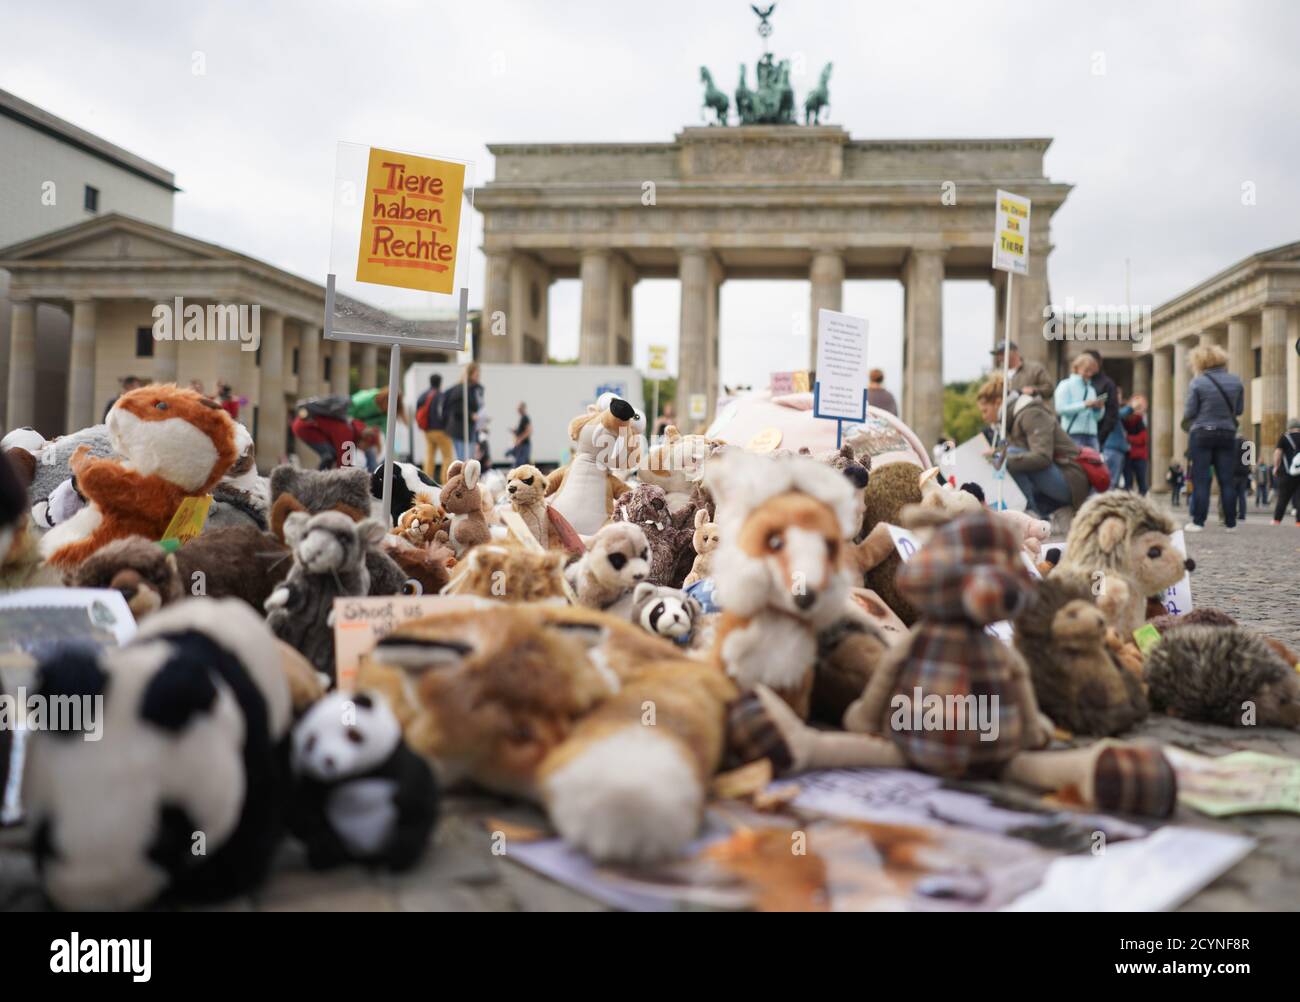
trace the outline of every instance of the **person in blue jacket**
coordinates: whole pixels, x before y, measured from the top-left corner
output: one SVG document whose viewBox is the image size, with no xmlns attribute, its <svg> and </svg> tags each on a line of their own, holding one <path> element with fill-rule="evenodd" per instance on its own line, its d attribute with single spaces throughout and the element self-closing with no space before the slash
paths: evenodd
<svg viewBox="0 0 1300 1002">
<path fill-rule="evenodd" d="M 1078 445 L 1092 448 L 1100 453 L 1101 449 L 1097 434 L 1100 415 L 1105 406 L 1105 401 L 1099 398 L 1090 381 L 1097 368 L 1096 361 L 1089 355 L 1084 353 L 1075 357 L 1071 364 L 1071 374 L 1058 384 L 1054 393 L 1054 405 L 1060 424 L 1070 438 Z"/>
</svg>

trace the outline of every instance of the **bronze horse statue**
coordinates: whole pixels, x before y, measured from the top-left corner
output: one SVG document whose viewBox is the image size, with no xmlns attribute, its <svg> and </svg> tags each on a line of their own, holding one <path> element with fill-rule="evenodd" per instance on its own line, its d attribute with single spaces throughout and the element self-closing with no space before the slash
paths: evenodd
<svg viewBox="0 0 1300 1002">
<path fill-rule="evenodd" d="M 716 124 L 726 126 L 730 103 L 726 94 L 716 87 L 707 67 L 700 66 L 700 81 L 705 84 L 705 91 L 703 109 L 712 109 L 716 116 Z"/>
<path fill-rule="evenodd" d="M 832 69 L 832 63 L 827 63 L 821 73 L 818 86 L 809 93 L 805 101 L 805 124 L 820 124 L 820 113 L 829 106 L 829 98 L 828 83 Z"/>
</svg>

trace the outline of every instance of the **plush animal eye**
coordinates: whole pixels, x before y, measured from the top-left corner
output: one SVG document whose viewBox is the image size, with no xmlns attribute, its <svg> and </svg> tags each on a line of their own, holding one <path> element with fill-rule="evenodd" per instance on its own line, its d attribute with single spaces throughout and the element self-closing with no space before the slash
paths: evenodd
<svg viewBox="0 0 1300 1002">
<path fill-rule="evenodd" d="M 514 743 L 526 743 L 534 740 L 534 736 L 532 728 L 526 723 L 516 723 L 510 730 L 507 735 L 507 739 Z"/>
<path fill-rule="evenodd" d="M 534 481 L 534 477 L 530 476 L 522 479 L 522 483 L 526 485 L 532 485 Z"/>
<path fill-rule="evenodd" d="M 161 411 L 169 410 L 169 406 L 166 401 L 159 400 L 155 402 L 155 408 Z"/>
<path fill-rule="evenodd" d="M 769 550 L 775 552 L 781 550 L 783 546 L 783 538 L 781 534 L 774 532 L 767 537 L 766 545 Z"/>
<path fill-rule="evenodd" d="M 650 553 L 648 548 L 641 550 L 641 559 L 649 561 L 650 557 Z"/>
<path fill-rule="evenodd" d="M 1162 553 L 1162 548 L 1159 546 L 1151 546 L 1147 553 L 1148 558 L 1153 559 L 1158 559 Z"/>
<path fill-rule="evenodd" d="M 608 561 L 615 570 L 620 570 L 625 566 L 627 559 L 625 555 L 618 553 L 613 553 L 608 556 Z"/>
<path fill-rule="evenodd" d="M 364 737 L 358 729 L 354 728 L 350 728 L 345 731 L 346 739 L 351 743 L 356 744 L 360 744 L 364 743 Z"/>
</svg>

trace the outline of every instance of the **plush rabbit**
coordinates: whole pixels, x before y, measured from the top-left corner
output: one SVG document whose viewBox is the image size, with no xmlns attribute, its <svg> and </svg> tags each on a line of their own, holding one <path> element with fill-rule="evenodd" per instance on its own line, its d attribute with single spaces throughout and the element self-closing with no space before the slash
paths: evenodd
<svg viewBox="0 0 1300 1002">
<path fill-rule="evenodd" d="M 490 541 L 491 535 L 483 509 L 483 498 L 479 486 L 481 467 L 476 459 L 466 462 L 455 461 L 448 469 L 446 481 L 443 486 L 440 501 L 445 512 L 451 516 L 450 541 L 457 557 L 460 558 L 470 547 Z"/>
<path fill-rule="evenodd" d="M 683 587 L 688 587 L 711 576 L 711 555 L 717 548 L 719 540 L 716 523 L 710 521 L 708 511 L 700 508 L 695 514 L 694 520 L 693 547 L 696 554 L 690 572 L 685 579 Z"/>
</svg>

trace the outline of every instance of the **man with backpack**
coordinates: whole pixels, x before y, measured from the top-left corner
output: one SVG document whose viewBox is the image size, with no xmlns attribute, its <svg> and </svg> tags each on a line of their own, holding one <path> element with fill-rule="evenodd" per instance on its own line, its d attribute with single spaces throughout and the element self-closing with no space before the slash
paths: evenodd
<svg viewBox="0 0 1300 1002">
<path fill-rule="evenodd" d="M 453 461 L 453 443 L 444 426 L 444 398 L 441 390 L 442 376 L 436 373 L 430 376 L 429 387 L 418 397 L 415 417 L 417 426 L 424 432 L 425 442 L 424 472 L 436 481 L 441 482 L 441 472 L 446 470 Z"/>
<path fill-rule="evenodd" d="M 1274 455 L 1274 468 L 1276 475 L 1276 502 L 1272 521 L 1272 525 L 1280 525 L 1288 504 L 1295 500 L 1296 525 L 1300 527 L 1300 419 L 1291 419 L 1288 423 L 1286 432 L 1279 438 Z"/>
</svg>

